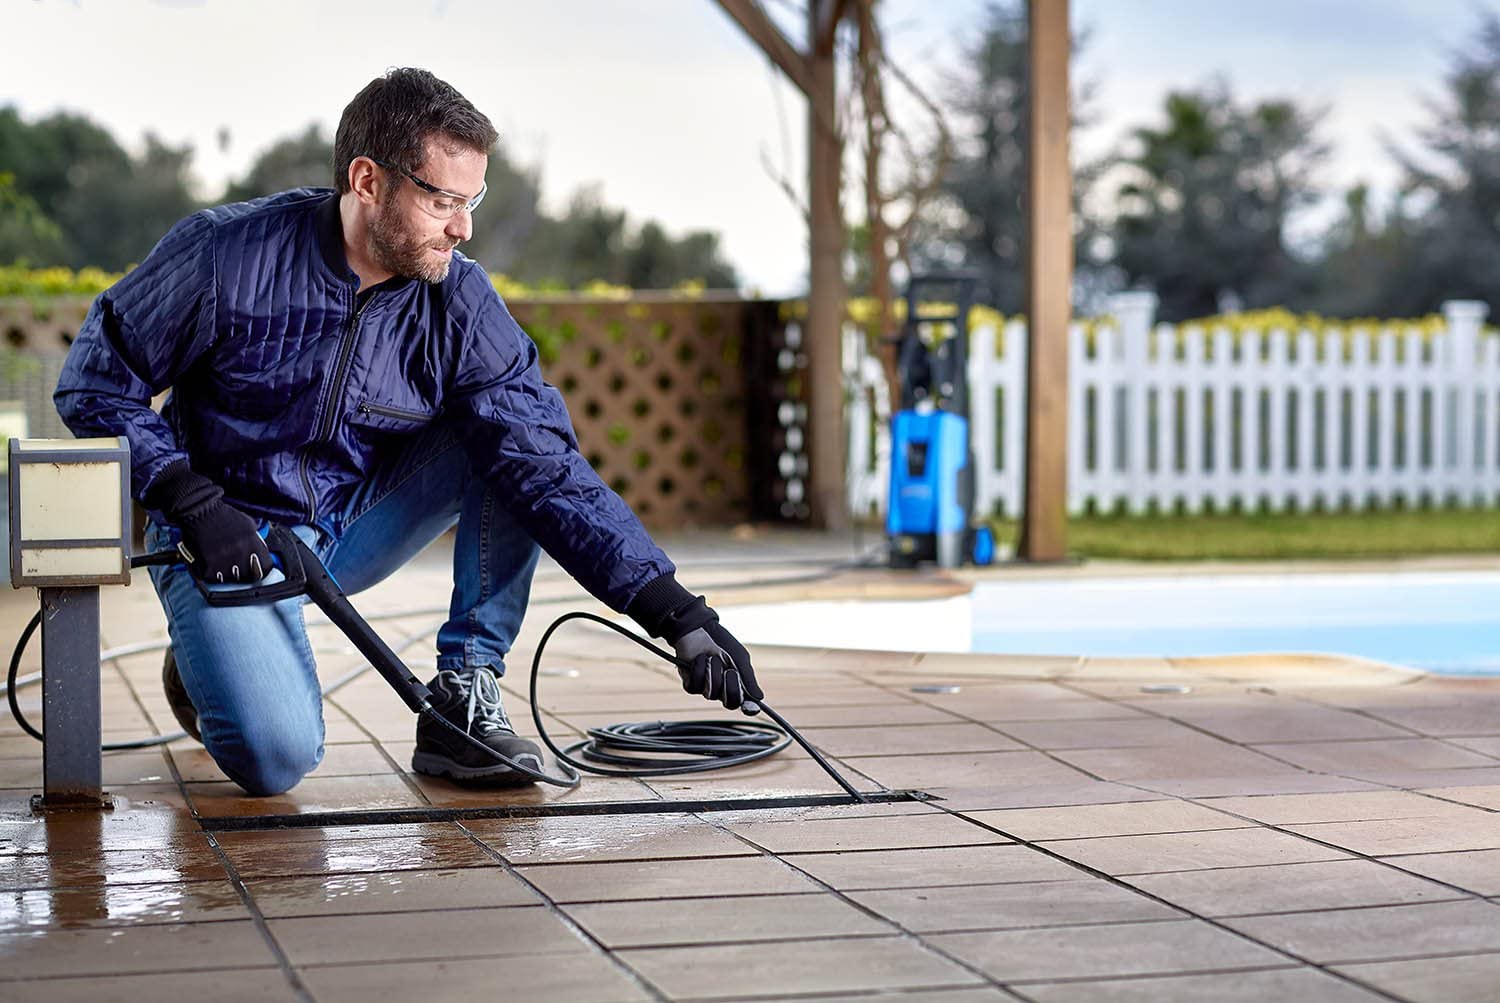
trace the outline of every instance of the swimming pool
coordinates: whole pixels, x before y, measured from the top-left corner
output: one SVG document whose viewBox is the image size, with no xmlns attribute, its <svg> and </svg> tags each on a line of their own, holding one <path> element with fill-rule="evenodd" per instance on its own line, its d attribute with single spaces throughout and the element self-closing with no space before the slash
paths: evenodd
<svg viewBox="0 0 1500 1003">
<path fill-rule="evenodd" d="M 926 601 L 821 601 L 724 608 L 724 621 L 748 642 L 891 650 L 1134 657 L 1298 652 L 1355 655 L 1444 674 L 1500 675 L 1500 570 L 1383 573 L 1207 575 L 1125 578 L 1078 578 L 980 582 L 968 596 Z"/>
</svg>

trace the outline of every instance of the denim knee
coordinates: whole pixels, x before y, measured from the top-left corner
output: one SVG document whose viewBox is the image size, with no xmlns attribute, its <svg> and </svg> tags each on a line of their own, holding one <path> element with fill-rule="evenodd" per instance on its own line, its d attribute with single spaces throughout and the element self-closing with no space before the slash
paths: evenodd
<svg viewBox="0 0 1500 1003">
<path fill-rule="evenodd" d="M 289 790 L 318 765 L 322 758 L 323 748 L 320 735 L 314 733 L 298 734 L 283 730 L 254 729 L 222 747 L 209 749 L 217 763 L 232 780 L 252 796 L 272 796 Z"/>
</svg>

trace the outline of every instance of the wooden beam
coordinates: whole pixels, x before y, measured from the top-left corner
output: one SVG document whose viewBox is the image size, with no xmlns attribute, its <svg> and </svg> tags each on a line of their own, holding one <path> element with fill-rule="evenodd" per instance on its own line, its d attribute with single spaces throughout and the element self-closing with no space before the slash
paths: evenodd
<svg viewBox="0 0 1500 1003">
<path fill-rule="evenodd" d="M 813 84 L 807 57 L 785 36 L 755 0 L 716 0 L 727 15 L 732 18 L 753 42 L 764 52 L 805 96 L 811 96 Z"/>
<path fill-rule="evenodd" d="M 837 28 L 845 14 L 848 0 L 811 0 L 814 15 L 812 29 L 812 52 L 819 56 L 827 56 L 832 54 Z M 855 2 L 869 6 L 874 0 L 855 0 Z M 868 16 L 873 17 L 872 10 Z"/>
<path fill-rule="evenodd" d="M 1071 318 L 1072 241 L 1068 71 L 1070 40 L 1067 0 L 1029 0 L 1029 125 L 1026 224 L 1027 252 L 1026 309 L 1029 320 L 1028 411 L 1026 426 L 1026 490 L 1018 557 L 1032 561 L 1061 561 L 1066 555 L 1066 491 L 1068 326 Z"/>
<path fill-rule="evenodd" d="M 810 290 L 804 342 L 809 358 L 809 473 L 808 494 L 813 524 L 828 529 L 842 529 L 850 524 L 846 488 L 844 405 L 841 362 L 842 336 L 846 307 L 846 288 L 844 275 L 845 225 L 841 204 L 843 139 L 835 127 L 838 89 L 836 59 L 831 48 L 825 53 L 814 52 L 807 60 L 810 76 L 808 103 Z M 809 38 L 818 37 L 820 11 L 816 5 L 809 5 Z"/>
</svg>

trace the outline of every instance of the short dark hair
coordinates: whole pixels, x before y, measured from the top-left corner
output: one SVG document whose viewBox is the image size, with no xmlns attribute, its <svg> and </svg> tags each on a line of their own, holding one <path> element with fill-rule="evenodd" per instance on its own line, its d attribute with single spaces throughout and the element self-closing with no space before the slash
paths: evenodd
<svg viewBox="0 0 1500 1003">
<path fill-rule="evenodd" d="M 363 155 L 416 173 L 424 165 L 426 140 L 435 136 L 456 146 L 487 154 L 499 137 L 491 121 L 454 88 L 426 70 L 415 68 L 394 68 L 367 84 L 344 109 L 337 129 L 334 146 L 334 181 L 338 194 L 349 192 L 348 170 L 352 160 Z"/>
</svg>

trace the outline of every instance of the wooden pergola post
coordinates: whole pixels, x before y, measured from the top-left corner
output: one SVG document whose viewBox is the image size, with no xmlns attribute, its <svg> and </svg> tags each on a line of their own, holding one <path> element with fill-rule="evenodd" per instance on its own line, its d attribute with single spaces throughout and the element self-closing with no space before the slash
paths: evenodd
<svg viewBox="0 0 1500 1003">
<path fill-rule="evenodd" d="M 808 47 L 805 53 L 785 37 L 755 0 L 718 0 L 719 5 L 804 95 L 808 103 L 808 216 L 810 247 L 810 284 L 807 317 L 803 327 L 803 343 L 808 355 L 808 450 L 810 469 L 806 492 L 813 524 L 828 529 L 846 528 L 849 522 L 845 483 L 846 478 L 842 375 L 840 353 L 847 294 L 843 270 L 845 235 L 840 182 L 843 142 L 837 128 L 837 80 L 834 41 L 838 25 L 845 13 L 845 0 L 813 0 L 809 3 Z"/>
<path fill-rule="evenodd" d="M 1071 317 L 1072 241 L 1068 70 L 1070 42 L 1068 0 L 1029 0 L 1029 129 L 1026 213 L 1026 309 L 1029 331 L 1024 511 L 1017 556 L 1025 561 L 1061 561 L 1066 555 L 1067 329 Z"/>
</svg>

